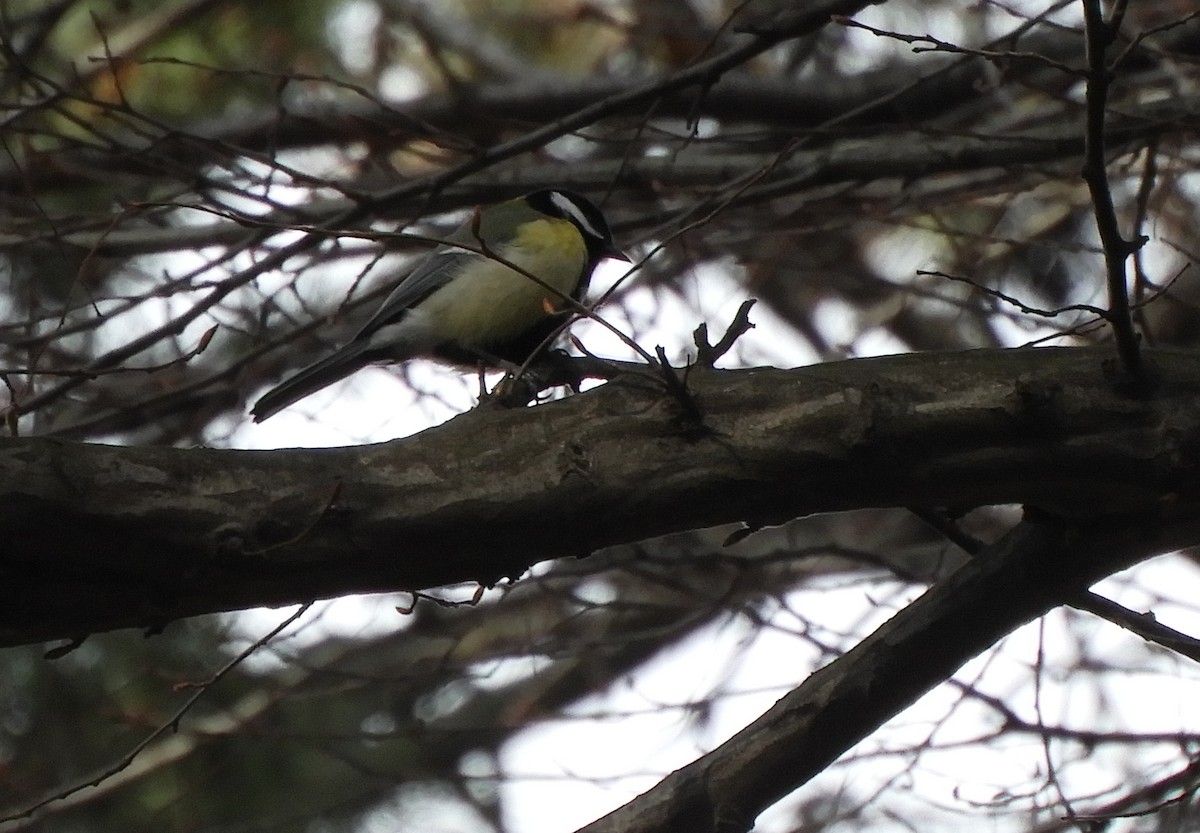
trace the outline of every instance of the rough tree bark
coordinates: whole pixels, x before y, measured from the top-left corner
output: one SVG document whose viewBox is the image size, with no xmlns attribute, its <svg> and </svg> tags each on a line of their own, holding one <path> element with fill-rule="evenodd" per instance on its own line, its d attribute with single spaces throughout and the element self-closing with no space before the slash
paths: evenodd
<svg viewBox="0 0 1200 833">
<path fill-rule="evenodd" d="M 585 555 L 602 546 L 733 521 L 769 526 L 809 513 L 877 506 L 951 506 L 1024 503 L 1066 519 L 1105 519 L 1147 533 L 1200 516 L 1200 365 L 1191 351 L 1146 351 L 1157 385 L 1147 397 L 1130 396 L 1109 366 L 1110 351 L 1100 348 L 982 351 L 855 360 L 792 370 L 694 371 L 688 378 L 703 424 L 689 424 L 677 401 L 642 378 L 628 378 L 567 400 L 524 410 L 479 409 L 417 436 L 389 443 L 338 449 L 262 451 L 105 447 L 38 438 L 0 440 L 0 646 L 80 635 L 120 627 L 157 627 L 184 616 L 364 592 L 423 588 L 461 581 L 494 582 L 548 558 Z"/>
</svg>

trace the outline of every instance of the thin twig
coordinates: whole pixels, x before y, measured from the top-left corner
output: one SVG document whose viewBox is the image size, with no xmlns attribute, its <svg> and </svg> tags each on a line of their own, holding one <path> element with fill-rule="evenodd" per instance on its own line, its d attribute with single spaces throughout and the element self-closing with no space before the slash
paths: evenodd
<svg viewBox="0 0 1200 833">
<path fill-rule="evenodd" d="M 1043 309 L 1031 306 L 1015 297 L 990 287 L 981 284 L 973 279 L 964 276 L 956 275 L 937 270 L 917 270 L 916 275 L 921 276 L 935 277 L 966 284 L 988 296 L 995 298 L 1016 308 L 1023 313 L 1048 318 L 1054 318 L 1069 312 L 1084 312 L 1102 317 L 1107 317 L 1107 311 L 1101 308 L 1086 304 L 1073 304 L 1051 309 Z"/>
<path fill-rule="evenodd" d="M 273 629 L 232 659 L 207 680 L 192 685 L 196 690 L 169 718 L 137 744 L 116 763 L 87 778 L 40 800 L 24 809 L 0 818 L 0 822 L 16 821 L 31 816 L 43 807 L 64 799 L 85 789 L 98 785 L 129 767 L 138 756 L 160 737 L 178 730 L 180 721 L 208 691 L 252 654 L 296 621 L 310 609 L 314 602 L 306 602 Z"/>
<path fill-rule="evenodd" d="M 1146 147 L 1142 175 L 1137 194 L 1134 227 L 1135 233 L 1141 235 L 1149 212 L 1150 199 L 1157 180 L 1157 163 L 1158 139 L 1152 139 Z M 1132 304 L 1141 333 L 1151 347 L 1154 343 L 1152 331 L 1148 327 L 1143 305 L 1145 298 L 1148 282 L 1143 261 L 1143 250 L 1139 249 L 1133 256 L 1134 283 Z"/>
<path fill-rule="evenodd" d="M 1152 613 L 1138 613 L 1092 591 L 1087 591 L 1067 599 L 1068 604 L 1077 609 L 1091 613 L 1135 634 L 1150 642 L 1182 655 L 1196 662 L 1200 662 L 1200 640 L 1158 622 Z"/>
<path fill-rule="evenodd" d="M 1125 264 L 1129 257 L 1147 241 L 1143 236 L 1129 242 L 1121 234 L 1107 176 L 1104 131 L 1108 91 L 1111 80 L 1111 72 L 1106 62 L 1105 50 L 1116 39 L 1116 30 L 1103 19 L 1100 0 L 1083 0 L 1087 65 L 1086 116 L 1084 163 L 1082 174 L 1090 193 L 1098 232 L 1103 247 L 1106 266 L 1109 303 L 1105 317 L 1112 327 L 1119 357 L 1125 369 L 1135 381 L 1144 381 L 1145 370 L 1131 316 Z"/>
<path fill-rule="evenodd" d="M 212 325 L 200 338 L 196 346 L 182 355 L 168 361 L 148 366 L 122 366 L 99 370 L 77 369 L 53 370 L 38 370 L 32 367 L 0 367 L 0 375 L 9 374 L 24 374 L 46 376 L 62 376 L 66 377 L 83 376 L 91 380 L 102 376 L 126 373 L 142 373 L 153 374 L 186 363 L 206 350 L 220 325 Z"/>
<path fill-rule="evenodd" d="M 752 298 L 743 301 L 726 331 L 716 344 L 709 344 L 707 327 L 705 323 L 700 324 L 693 334 L 697 352 L 697 362 L 700 366 L 712 368 L 718 359 L 731 349 L 735 341 L 755 326 L 749 321 L 749 312 L 757 300 Z"/>
<path fill-rule="evenodd" d="M 847 27 L 861 29 L 879 37 L 894 39 L 912 45 L 914 53 L 933 52 L 941 52 L 982 58 L 995 63 L 1005 63 L 1017 60 L 1024 60 L 1036 62 L 1070 75 L 1080 74 L 1078 69 L 1039 53 L 1010 50 L 996 50 L 964 47 L 927 35 L 913 35 L 877 28 L 846 17 L 834 17 L 834 22 Z"/>
</svg>

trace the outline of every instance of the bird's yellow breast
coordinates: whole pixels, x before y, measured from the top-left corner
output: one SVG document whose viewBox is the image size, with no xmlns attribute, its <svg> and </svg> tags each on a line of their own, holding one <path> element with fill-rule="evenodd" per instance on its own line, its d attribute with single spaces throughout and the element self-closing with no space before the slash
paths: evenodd
<svg viewBox="0 0 1200 833">
<path fill-rule="evenodd" d="M 546 317 L 546 302 L 558 310 L 564 307 L 562 299 L 527 276 L 494 259 L 483 262 L 483 255 L 470 266 L 420 304 L 421 310 L 437 321 L 437 330 L 443 338 L 460 344 L 486 346 L 517 338 Z M 567 221 L 547 219 L 522 224 L 517 238 L 495 252 L 569 297 L 576 289 L 587 265 L 588 253 L 584 240 L 573 224 Z"/>
</svg>

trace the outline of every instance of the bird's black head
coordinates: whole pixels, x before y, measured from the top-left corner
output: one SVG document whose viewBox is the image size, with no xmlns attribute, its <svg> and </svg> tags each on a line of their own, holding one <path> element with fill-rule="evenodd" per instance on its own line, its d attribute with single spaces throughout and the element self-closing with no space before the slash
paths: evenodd
<svg viewBox="0 0 1200 833">
<path fill-rule="evenodd" d="M 563 189 L 542 189 L 524 196 L 526 203 L 538 212 L 570 221 L 578 228 L 587 246 L 591 261 L 606 257 L 629 261 L 628 257 L 615 245 L 609 225 L 600 209 L 586 197 L 576 192 Z"/>
</svg>

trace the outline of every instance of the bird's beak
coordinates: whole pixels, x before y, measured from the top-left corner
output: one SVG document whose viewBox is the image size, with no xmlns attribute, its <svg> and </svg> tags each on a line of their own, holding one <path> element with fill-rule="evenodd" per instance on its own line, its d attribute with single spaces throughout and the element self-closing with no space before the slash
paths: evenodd
<svg viewBox="0 0 1200 833">
<path fill-rule="evenodd" d="M 629 263 L 634 263 L 633 259 L 623 251 L 614 245 L 610 245 L 602 252 L 602 256 L 608 258 Z"/>
</svg>

